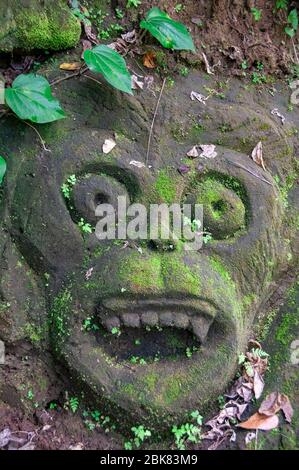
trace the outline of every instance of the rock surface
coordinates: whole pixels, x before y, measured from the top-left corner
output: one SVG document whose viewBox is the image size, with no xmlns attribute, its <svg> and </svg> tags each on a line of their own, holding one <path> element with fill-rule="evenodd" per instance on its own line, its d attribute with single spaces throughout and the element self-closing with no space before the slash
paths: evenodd
<svg viewBox="0 0 299 470">
<path fill-rule="evenodd" d="M 78 43 L 81 32 L 81 28 L 80 23 L 71 12 L 64 1 L 60 0 L 2 0 L 0 4 L 0 16 L 1 20 L 0 29 L 0 52 L 11 52 L 14 50 L 19 50 L 30 51 L 36 49 L 50 50 L 57 51 L 73 47 Z"/>
</svg>

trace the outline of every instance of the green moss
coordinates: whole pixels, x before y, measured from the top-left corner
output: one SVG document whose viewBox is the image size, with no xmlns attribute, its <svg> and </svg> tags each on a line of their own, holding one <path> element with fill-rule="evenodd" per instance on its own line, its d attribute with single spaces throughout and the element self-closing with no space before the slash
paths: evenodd
<svg viewBox="0 0 299 470">
<path fill-rule="evenodd" d="M 156 389 L 156 386 L 159 379 L 159 375 L 157 373 L 153 372 L 151 372 L 143 378 L 145 388 L 152 392 Z"/>
<path fill-rule="evenodd" d="M 168 254 L 163 256 L 161 265 L 163 278 L 165 279 L 165 284 L 167 285 L 167 289 L 175 292 L 179 290 L 185 291 L 193 295 L 199 295 L 201 287 L 201 282 L 198 268 L 195 266 L 193 271 L 191 267 L 187 266 L 183 259 L 176 253 L 171 256 Z"/>
<path fill-rule="evenodd" d="M 162 390 L 161 395 L 161 397 L 165 405 L 170 405 L 179 398 L 182 392 L 181 376 L 173 376 L 169 379 L 164 381 Z"/>
<path fill-rule="evenodd" d="M 222 263 L 219 258 L 216 258 L 215 256 L 210 258 L 211 263 L 214 270 L 219 273 L 224 280 L 235 286 L 233 281 L 229 272 Z"/>
<path fill-rule="evenodd" d="M 49 5 L 41 6 L 41 2 L 30 0 L 27 1 L 28 5 L 24 6 L 12 0 L 10 7 L 10 16 L 4 10 L 4 17 L 3 24 L 0 28 L 0 50 L 9 51 L 15 48 L 26 50 L 40 49 L 47 50 L 60 50 L 73 47 L 79 42 L 81 31 L 80 23 L 71 12 L 64 2 L 59 0 Z M 3 16 L 1 7 L 0 5 L 0 16 Z"/>
<path fill-rule="evenodd" d="M 166 203 L 170 203 L 174 202 L 176 194 L 176 185 L 174 180 L 171 176 L 167 170 L 160 170 L 160 171 L 155 184 L 155 188 L 162 201 Z"/>
<path fill-rule="evenodd" d="M 128 285 L 135 291 L 155 291 L 163 288 L 163 280 L 160 275 L 161 271 L 161 261 L 160 256 L 152 254 L 152 255 L 145 258 L 142 258 L 138 252 L 134 255 L 132 255 L 122 263 L 119 273 L 119 277 L 124 285 Z"/>
<path fill-rule="evenodd" d="M 45 331 L 46 330 L 41 327 L 34 325 L 30 323 L 27 323 L 24 328 L 25 333 L 28 338 L 31 342 L 32 344 L 37 345 L 42 342 L 45 338 Z"/>
<path fill-rule="evenodd" d="M 72 298 L 71 294 L 67 288 L 59 294 L 54 300 L 50 312 L 50 324 L 54 348 L 57 352 L 58 348 L 58 343 L 64 341 L 65 337 L 69 334 L 67 325 L 69 317 L 71 313 L 71 306 Z"/>
<path fill-rule="evenodd" d="M 17 39 L 24 49 L 28 50 L 37 49 L 41 49 L 60 50 L 69 48 L 75 46 L 79 41 L 81 32 L 81 28 L 77 20 L 70 15 L 66 18 L 62 28 L 60 17 L 58 16 L 63 13 L 55 10 L 51 13 L 41 12 L 21 12 L 17 18 Z"/>
<path fill-rule="evenodd" d="M 294 312 L 285 314 L 283 318 L 281 323 L 276 332 L 276 338 L 282 345 L 286 345 L 289 344 L 290 340 L 290 332 L 294 327 L 299 325 L 299 318 L 294 316 Z"/>
</svg>

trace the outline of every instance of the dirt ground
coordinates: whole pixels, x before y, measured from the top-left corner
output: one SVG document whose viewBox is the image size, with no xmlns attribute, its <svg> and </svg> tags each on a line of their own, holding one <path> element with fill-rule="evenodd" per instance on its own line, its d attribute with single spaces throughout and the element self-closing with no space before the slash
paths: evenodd
<svg viewBox="0 0 299 470">
<path fill-rule="evenodd" d="M 264 73 L 282 76 L 292 70 L 294 62 L 294 51 L 292 41 L 287 36 L 284 31 L 287 15 L 283 10 L 275 11 L 275 0 L 196 0 L 186 0 L 180 3 L 176 0 L 164 0 L 157 2 L 150 0 L 144 0 L 138 11 L 140 19 L 152 6 L 157 6 L 168 12 L 170 16 L 188 26 L 194 40 L 197 51 L 195 55 L 183 54 L 192 64 L 200 63 L 204 67 L 202 53 L 204 52 L 210 65 L 219 73 L 242 75 L 244 71 L 241 66 L 246 62 L 247 70 L 255 70 L 258 63 L 263 64 Z M 251 11 L 253 7 L 263 12 L 259 21 L 255 20 Z M 290 1 L 290 7 L 298 7 L 299 1 Z M 178 4 L 184 7 L 179 11 L 175 10 Z M 117 3 L 124 6 L 124 0 Z"/>
</svg>

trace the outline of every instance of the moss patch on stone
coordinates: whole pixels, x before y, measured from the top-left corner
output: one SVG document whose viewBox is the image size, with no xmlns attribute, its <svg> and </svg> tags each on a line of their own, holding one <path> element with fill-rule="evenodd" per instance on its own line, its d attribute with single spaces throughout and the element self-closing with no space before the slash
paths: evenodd
<svg viewBox="0 0 299 470">
<path fill-rule="evenodd" d="M 71 11 L 63 1 L 48 1 L 45 5 L 39 0 L 30 0 L 26 6 L 21 6 L 19 2 L 14 1 L 10 2 L 9 9 L 5 3 L 0 9 L 0 15 L 3 20 L 0 30 L 0 51 L 9 52 L 15 49 L 29 50 L 38 49 L 57 51 L 73 47 L 78 43 L 81 33 L 81 28 L 80 23 L 71 12 Z M 6 9 L 2 13 L 2 8 Z"/>
</svg>

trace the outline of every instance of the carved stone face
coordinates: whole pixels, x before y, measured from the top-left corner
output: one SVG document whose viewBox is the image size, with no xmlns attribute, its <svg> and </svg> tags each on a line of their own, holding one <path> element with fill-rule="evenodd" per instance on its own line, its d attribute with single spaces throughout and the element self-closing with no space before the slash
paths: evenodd
<svg viewBox="0 0 299 470">
<path fill-rule="evenodd" d="M 106 403 L 116 415 L 123 412 L 128 420 L 158 423 L 162 427 L 193 409 L 200 409 L 222 392 L 235 372 L 238 354 L 244 350 L 258 310 L 268 297 L 274 282 L 292 259 L 294 234 L 292 210 L 297 200 L 295 196 L 287 203 L 287 193 L 296 178 L 293 138 L 296 114 L 288 115 L 288 124 L 283 127 L 278 119 L 269 113 L 277 105 L 284 114 L 285 106 L 266 94 L 254 98 L 255 92 L 246 92 L 237 81 L 226 92 L 227 98 L 211 97 L 204 105 L 190 99 L 191 90 L 203 92 L 203 86 L 216 87 L 196 73 L 166 91 L 161 102 L 151 146 L 149 168 L 139 168 L 129 163 L 133 160 L 145 162 L 148 134 L 156 99 L 150 90 L 132 98 L 82 81 L 62 84 L 57 93 L 69 114 L 69 119 L 44 128 L 42 132 L 51 152 L 40 155 L 30 130 L 20 126 L 21 138 L 16 134 L 0 151 L 12 160 L 3 201 L 4 221 L 16 249 L 30 267 L 30 296 L 32 308 L 27 320 L 34 324 L 50 319 L 50 345 L 58 361 L 63 362 L 75 382 L 88 391 L 93 400 Z M 94 211 L 99 202 L 115 203 L 118 195 L 125 195 L 130 202 L 154 203 L 191 202 L 204 203 L 204 226 L 213 238 L 198 251 L 185 251 L 181 242 L 170 249 L 167 243 L 150 241 L 124 247 L 121 241 L 98 241 L 94 233 L 82 235 L 77 223 L 82 219 L 93 226 L 96 221 Z M 217 157 L 212 160 L 198 158 L 188 161 L 191 170 L 183 176 L 177 170 L 189 149 L 200 142 L 217 144 Z M 247 156 L 261 139 L 264 147 L 265 172 Z M 68 200 L 63 197 L 61 187 L 71 175 L 77 176 Z M 108 155 L 101 153 L 104 139 L 115 137 L 118 146 Z M 2 145 L 10 134 L 17 123 L 7 120 L 1 130 Z M 45 313 L 39 305 L 45 298 Z"/>
</svg>

